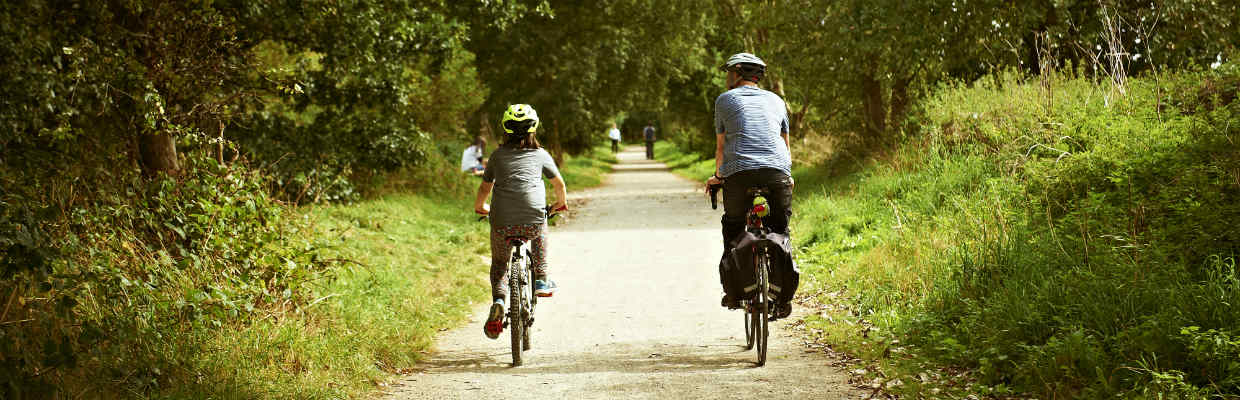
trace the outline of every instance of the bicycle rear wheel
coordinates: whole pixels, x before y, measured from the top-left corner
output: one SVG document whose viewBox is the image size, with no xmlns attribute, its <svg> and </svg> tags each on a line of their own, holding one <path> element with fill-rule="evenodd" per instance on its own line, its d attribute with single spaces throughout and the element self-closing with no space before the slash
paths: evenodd
<svg viewBox="0 0 1240 400">
<path fill-rule="evenodd" d="M 533 286 L 532 271 L 527 270 L 524 275 L 527 279 L 526 284 L 522 285 L 523 297 L 530 302 L 523 315 L 525 326 L 523 332 L 523 349 L 527 351 L 531 349 L 532 331 L 532 325 L 534 321 L 534 313 L 536 306 L 537 298 L 533 293 Z M 528 259 L 525 265 L 532 265 Z"/>
<path fill-rule="evenodd" d="M 509 295 L 510 300 L 509 305 L 509 325 L 511 337 L 511 342 L 512 364 L 514 367 L 522 365 L 523 340 L 526 326 L 525 317 L 523 310 L 525 286 L 523 274 L 524 266 L 519 263 L 510 266 Z"/>
<path fill-rule="evenodd" d="M 757 277 L 758 291 L 756 298 L 757 311 L 754 315 L 754 331 L 758 357 L 757 366 L 764 366 L 766 362 L 769 337 L 768 323 L 771 309 L 770 305 L 772 300 L 769 294 L 769 259 L 766 253 L 764 252 L 756 256 Z"/>
</svg>

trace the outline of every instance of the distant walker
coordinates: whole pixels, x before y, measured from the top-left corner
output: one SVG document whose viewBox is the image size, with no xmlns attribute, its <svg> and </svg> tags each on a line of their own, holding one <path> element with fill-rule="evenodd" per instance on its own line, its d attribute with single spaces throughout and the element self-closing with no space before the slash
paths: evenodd
<svg viewBox="0 0 1240 400">
<path fill-rule="evenodd" d="M 654 143 L 656 139 L 656 135 L 655 134 L 656 130 L 653 125 L 653 121 L 649 121 L 647 125 L 643 130 L 646 148 L 646 159 L 650 160 L 654 160 Z"/>
</svg>

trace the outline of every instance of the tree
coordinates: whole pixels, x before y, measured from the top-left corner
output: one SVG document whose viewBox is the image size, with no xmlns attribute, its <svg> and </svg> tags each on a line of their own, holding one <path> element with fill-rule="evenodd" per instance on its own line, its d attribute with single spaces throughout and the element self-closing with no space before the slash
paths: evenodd
<svg viewBox="0 0 1240 400">
<path fill-rule="evenodd" d="M 701 3 L 692 1 L 659 2 L 647 0 L 612 0 L 586 4 L 572 1 L 550 1 L 550 14 L 528 16 L 506 28 L 494 27 L 475 32 L 468 46 L 478 57 L 479 75 L 491 90 L 483 112 L 498 110 L 509 103 L 528 103 L 535 107 L 544 121 L 542 131 L 546 142 L 554 151 L 582 151 L 599 139 L 607 120 L 622 111 L 662 109 L 666 102 L 669 81 L 683 77 L 690 69 L 699 67 L 704 49 L 699 31 L 706 14 Z"/>
<path fill-rule="evenodd" d="M 245 11 L 239 19 L 240 31 L 253 51 L 271 55 L 274 61 L 261 71 L 269 80 L 266 93 L 249 99 L 244 120 L 229 127 L 229 138 L 241 144 L 247 153 L 279 176 L 285 196 L 294 201 L 346 199 L 356 195 L 351 179 L 422 163 L 431 147 L 431 129 L 447 129 L 453 119 L 463 120 L 481 101 L 465 97 L 485 95 L 474 84 L 471 55 L 461 49 L 476 24 L 486 27 L 506 25 L 537 9 L 537 2 L 508 1 L 504 2 L 477 1 L 459 2 L 393 0 L 381 1 L 321 1 L 257 4 L 242 2 L 229 5 Z M 436 90 L 449 90 L 439 96 Z"/>
<path fill-rule="evenodd" d="M 176 174 L 179 168 L 174 139 L 183 132 L 217 126 L 219 121 L 227 118 L 227 107 L 238 99 L 229 92 L 241 78 L 247 59 L 234 39 L 231 15 L 199 2 L 125 2 L 89 1 L 71 4 L 37 1 L 6 4 L 2 10 L 6 28 L 6 72 L 3 81 L 5 103 L 0 118 L 11 128 L 3 141 L 18 145 L 65 143 L 84 137 L 127 143 L 133 141 L 136 162 L 146 174 Z"/>
</svg>

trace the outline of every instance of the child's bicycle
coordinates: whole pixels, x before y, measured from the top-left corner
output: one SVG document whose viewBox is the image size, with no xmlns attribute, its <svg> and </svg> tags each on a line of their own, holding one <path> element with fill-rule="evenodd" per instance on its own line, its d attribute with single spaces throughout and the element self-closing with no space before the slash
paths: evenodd
<svg viewBox="0 0 1240 400">
<path fill-rule="evenodd" d="M 522 237 L 507 237 L 506 240 L 512 250 L 509 262 L 509 298 L 507 299 L 508 311 L 505 317 L 504 327 L 510 330 L 512 362 L 514 367 L 523 365 L 522 352 L 531 349 L 532 326 L 534 322 L 534 313 L 537 303 L 537 296 L 534 296 L 531 258 L 530 251 L 526 245 L 526 239 Z M 558 213 L 553 212 L 552 207 L 548 206 L 544 211 L 547 216 L 546 220 L 550 222 Z M 486 215 L 479 217 L 479 221 L 486 219 Z"/>
<path fill-rule="evenodd" d="M 757 348 L 757 366 L 765 366 L 769 335 L 768 325 L 774 306 L 774 300 L 779 289 L 770 284 L 769 277 L 770 273 L 771 257 L 768 247 L 755 245 L 752 252 L 755 278 L 754 283 L 745 288 L 743 298 L 738 305 L 744 312 L 744 324 L 746 335 L 746 350 Z M 768 192 L 762 188 L 749 188 L 747 193 L 752 202 L 752 206 L 746 214 L 746 230 L 763 238 L 770 230 L 763 225 L 762 219 L 770 212 L 765 196 Z M 723 185 L 711 185 L 710 190 L 712 209 L 717 209 L 717 193 Z"/>
</svg>

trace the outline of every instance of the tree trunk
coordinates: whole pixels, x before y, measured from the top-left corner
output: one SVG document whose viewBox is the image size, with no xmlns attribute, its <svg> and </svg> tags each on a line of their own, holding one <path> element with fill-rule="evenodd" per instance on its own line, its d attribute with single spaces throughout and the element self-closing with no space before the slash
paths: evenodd
<svg viewBox="0 0 1240 400">
<path fill-rule="evenodd" d="M 798 112 L 792 114 L 790 118 L 790 136 L 795 136 L 804 137 L 805 135 L 803 131 L 802 132 L 804 118 L 807 116 L 809 109 L 809 103 L 803 104 Z"/>
<path fill-rule="evenodd" d="M 178 175 L 179 167 L 174 139 L 169 133 L 160 133 L 156 134 L 142 133 L 138 140 L 141 165 L 143 173 L 148 176 L 157 176 L 160 172 L 172 176 Z"/>
<path fill-rule="evenodd" d="M 898 130 L 903 124 L 911 101 L 908 92 L 908 87 L 912 80 L 912 77 L 899 79 L 895 82 L 891 88 L 890 107 L 887 122 L 887 126 Z"/>
<path fill-rule="evenodd" d="M 560 142 L 560 131 L 558 127 L 558 123 L 556 121 L 552 121 L 552 135 L 553 137 L 551 141 L 550 152 L 556 165 L 563 165 L 564 160 L 562 146 Z"/>
<path fill-rule="evenodd" d="M 867 142 L 876 142 L 886 130 L 885 122 L 887 114 L 882 91 L 882 84 L 876 79 L 877 69 L 876 61 L 870 56 L 867 70 L 859 77 L 862 93 L 862 109 L 864 113 L 863 127 L 866 131 Z"/>
</svg>

